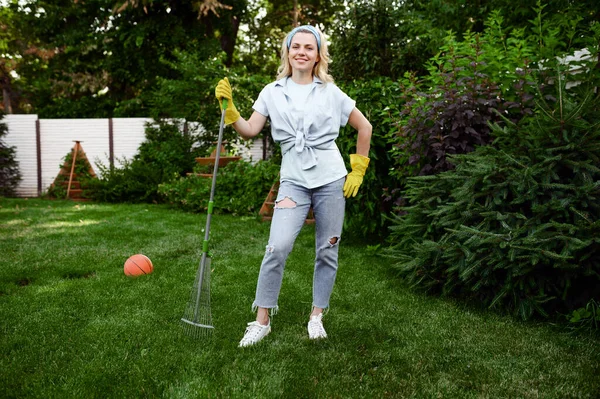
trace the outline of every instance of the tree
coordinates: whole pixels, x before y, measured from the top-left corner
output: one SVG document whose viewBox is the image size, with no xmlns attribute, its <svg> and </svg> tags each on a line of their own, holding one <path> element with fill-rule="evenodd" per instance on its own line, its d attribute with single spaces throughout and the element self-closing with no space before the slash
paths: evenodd
<svg viewBox="0 0 600 399">
<path fill-rule="evenodd" d="M 9 7 L 0 7 L 0 86 L 2 93 L 2 100 L 0 107 L 4 112 L 9 114 L 23 111 L 19 97 L 19 92 L 18 83 L 14 81 L 14 74 L 22 60 L 14 55 L 26 53 L 31 50 L 24 47 L 22 42 L 15 33 L 13 18 L 13 10 Z"/>
<path fill-rule="evenodd" d="M 239 63 L 243 65 L 252 73 L 261 73 L 274 76 L 280 61 L 281 43 L 287 32 L 297 25 L 311 24 L 318 27 L 325 33 L 329 32 L 337 15 L 344 9 L 344 1 L 338 0 L 331 1 L 319 0 L 284 0 L 280 1 L 258 0 L 248 6 L 248 30 L 243 37 L 238 51 Z"/>
<path fill-rule="evenodd" d="M 0 85 L 2 92 L 2 106 L 6 113 L 12 113 L 12 110 L 10 96 L 12 91 L 11 88 L 11 78 L 10 73 L 13 69 L 11 61 L 3 55 L 0 60 Z M 10 39 L 8 35 L 10 31 L 8 25 L 10 21 L 10 15 L 11 17 L 10 9 L 6 8 L 0 8 L 0 52 L 4 54 L 8 52 Z"/>
<path fill-rule="evenodd" d="M 410 14 L 405 6 L 399 6 L 395 0 L 360 0 L 355 2 L 338 18 L 333 30 L 333 44 L 331 50 L 333 60 L 332 71 L 336 78 L 347 80 L 351 80 L 358 77 L 365 78 L 375 78 L 379 76 L 398 77 L 402 75 L 405 70 L 422 68 L 422 64 L 428 57 L 422 58 L 422 54 L 432 53 L 427 47 L 428 42 L 433 40 L 426 34 L 419 36 L 412 31 L 423 23 Z M 437 31 L 429 31 L 436 35 Z"/>
<path fill-rule="evenodd" d="M 239 28 L 241 20 L 240 16 L 245 13 L 246 1 L 233 1 L 232 5 L 223 3 L 217 0 L 198 0 L 196 1 L 191 1 L 192 8 L 197 11 L 197 16 L 198 20 L 202 20 L 208 25 L 209 35 L 214 35 L 214 29 L 219 30 L 221 49 L 227 54 L 226 65 L 230 66 L 233 60 L 233 56 Z M 114 10 L 118 13 L 124 12 L 128 7 L 142 9 L 148 14 L 150 8 L 154 6 L 153 2 L 148 0 L 126 0 L 123 4 L 115 6 Z M 237 12 L 224 14 L 225 23 L 221 22 L 216 25 L 214 19 L 209 18 L 211 15 L 220 18 L 220 12 L 234 10 L 234 7 Z M 178 3 L 171 1 L 169 3 L 169 10 Z"/>
<path fill-rule="evenodd" d="M 600 4 L 594 0 L 569 1 L 555 0 L 524 0 L 516 3 L 503 0 L 478 1 L 456 0 L 357 0 L 339 15 L 332 36 L 333 44 L 331 51 L 335 61 L 333 72 L 336 77 L 348 80 L 358 77 L 386 76 L 397 79 L 409 70 L 419 75 L 426 73 L 425 66 L 427 60 L 439 52 L 439 48 L 449 31 L 460 37 L 467 31 L 482 33 L 486 20 L 493 10 L 499 10 L 503 18 L 503 26 L 510 32 L 538 24 L 534 33 L 540 42 L 540 56 L 582 47 L 592 23 L 600 20 Z M 555 32 L 553 37 L 547 35 L 545 43 L 543 32 Z"/>
<path fill-rule="evenodd" d="M 238 26 L 245 13 L 246 0 L 215 1 L 176 1 L 168 0 L 115 2 L 114 0 L 52 1 L 35 0 L 24 6 L 13 0 L 9 6 L 13 16 L 12 37 L 19 37 L 24 46 L 12 50 L 22 59 L 16 71 L 21 78 L 20 84 L 23 89 L 23 95 L 37 113 L 46 117 L 81 117 L 136 116 L 145 115 L 150 95 L 159 77 L 169 77 L 175 75 L 169 65 L 161 60 L 174 60 L 176 51 L 202 52 L 214 57 L 224 46 L 231 60 Z"/>
</svg>

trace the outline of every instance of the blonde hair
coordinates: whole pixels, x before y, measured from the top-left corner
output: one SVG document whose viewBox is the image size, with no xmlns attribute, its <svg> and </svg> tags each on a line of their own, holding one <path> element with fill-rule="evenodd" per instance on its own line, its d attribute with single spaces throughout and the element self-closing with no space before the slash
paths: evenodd
<svg viewBox="0 0 600 399">
<path fill-rule="evenodd" d="M 329 55 L 328 53 L 326 40 L 322 32 L 317 27 L 316 29 L 320 37 L 319 56 L 319 60 L 313 68 L 313 75 L 320 79 L 324 83 L 331 83 L 335 80 L 328 72 Z M 287 47 L 288 38 L 292 32 L 289 32 L 282 41 L 281 54 L 281 62 L 277 72 L 277 80 L 287 77 L 292 75 L 292 68 L 288 58 L 289 52 L 288 45 Z M 293 33 L 301 32 L 314 34 L 310 30 L 302 28 Z"/>
</svg>

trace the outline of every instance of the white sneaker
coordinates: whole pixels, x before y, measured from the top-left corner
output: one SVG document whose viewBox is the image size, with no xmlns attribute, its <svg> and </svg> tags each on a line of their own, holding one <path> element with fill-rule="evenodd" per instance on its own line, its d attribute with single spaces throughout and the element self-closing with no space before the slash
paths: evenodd
<svg viewBox="0 0 600 399">
<path fill-rule="evenodd" d="M 238 347 L 245 347 L 253 345 L 257 343 L 262 340 L 265 336 L 269 334 L 271 330 L 270 323 L 266 326 L 262 325 L 257 321 L 253 321 L 255 322 L 248 323 L 248 327 L 246 328 L 244 336 L 240 342 Z"/>
<path fill-rule="evenodd" d="M 323 314 L 321 313 L 315 316 L 311 316 L 308 325 L 308 331 L 310 339 L 319 339 L 326 338 L 327 336 L 326 332 L 323 326 L 322 319 Z"/>
</svg>

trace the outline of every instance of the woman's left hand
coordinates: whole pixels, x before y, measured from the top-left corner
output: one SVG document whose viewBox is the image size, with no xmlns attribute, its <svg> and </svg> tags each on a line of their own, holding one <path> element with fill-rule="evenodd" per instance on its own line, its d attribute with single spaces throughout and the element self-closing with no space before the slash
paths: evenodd
<svg viewBox="0 0 600 399">
<path fill-rule="evenodd" d="M 343 188 L 344 196 L 348 199 L 350 196 L 355 197 L 363 181 L 363 178 L 369 163 L 370 159 L 367 157 L 357 154 L 350 154 L 350 161 L 352 169 L 352 172 L 347 175 L 345 184 Z"/>
</svg>

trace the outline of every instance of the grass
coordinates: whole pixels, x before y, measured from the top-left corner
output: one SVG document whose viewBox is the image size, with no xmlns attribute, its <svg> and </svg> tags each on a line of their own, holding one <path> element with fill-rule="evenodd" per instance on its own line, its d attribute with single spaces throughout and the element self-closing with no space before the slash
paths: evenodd
<svg viewBox="0 0 600 399">
<path fill-rule="evenodd" d="M 375 256 L 362 245 L 342 242 L 338 278 L 325 324 L 329 338 L 315 343 L 307 339 L 306 324 L 310 310 L 314 228 L 308 225 L 301 233 L 287 264 L 280 302 L 280 313 L 273 318 L 273 331 L 259 346 L 239 350 L 237 346 L 247 322 L 252 320 L 251 306 L 260 263 L 268 235 L 268 225 L 250 217 L 214 215 L 211 233 L 213 322 L 216 328 L 212 339 L 194 340 L 183 334 L 179 320 L 185 308 L 200 258 L 205 216 L 179 212 L 157 205 L 113 205 L 35 200 L 0 199 L 0 398 L 124 398 L 151 397 L 174 398 L 228 397 L 434 398 L 597 398 L 600 391 L 600 340 L 595 336 L 576 334 L 549 324 L 523 322 L 447 300 L 429 297 L 410 291 L 387 273 L 386 259 Z M 127 256 L 141 252 L 153 259 L 155 273 L 134 279 L 124 276 L 122 267 Z"/>
</svg>

